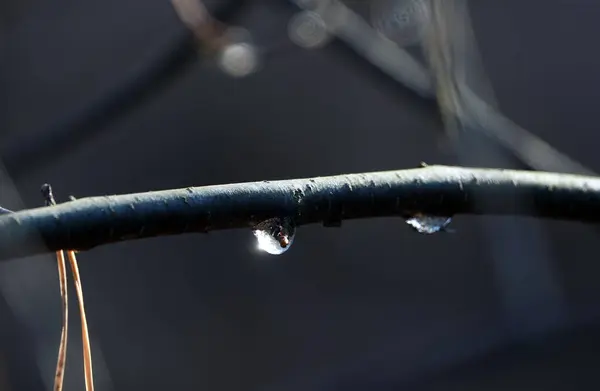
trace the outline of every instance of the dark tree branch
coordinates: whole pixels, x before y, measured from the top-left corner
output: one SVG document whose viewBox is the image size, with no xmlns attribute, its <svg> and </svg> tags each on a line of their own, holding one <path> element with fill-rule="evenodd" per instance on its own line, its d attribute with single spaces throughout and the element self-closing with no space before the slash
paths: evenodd
<svg viewBox="0 0 600 391">
<path fill-rule="evenodd" d="M 342 220 L 386 216 L 410 216 L 416 213 L 446 216 L 458 214 L 493 215 L 518 215 L 589 222 L 600 222 L 600 178 L 539 172 L 464 168 L 443 166 L 431 166 L 415 169 L 277 181 L 270 181 L 189 188 L 124 195 L 84 198 L 62 204 L 0 215 L 0 260 L 68 249 L 83 250 L 114 242 L 165 235 L 238 228 L 248 228 L 265 219 L 277 216 L 291 216 L 298 225 L 323 222 L 325 226 L 339 226 Z M 477 202 L 483 198 L 485 203 Z"/>
</svg>

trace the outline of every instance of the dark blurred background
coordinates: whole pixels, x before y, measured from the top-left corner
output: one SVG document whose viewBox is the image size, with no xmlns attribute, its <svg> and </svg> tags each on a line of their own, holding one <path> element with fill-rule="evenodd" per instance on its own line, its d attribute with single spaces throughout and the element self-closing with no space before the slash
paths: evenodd
<svg viewBox="0 0 600 391">
<path fill-rule="evenodd" d="M 345 222 L 341 229 L 301 226 L 292 249 L 279 257 L 258 253 L 251 233 L 239 230 L 137 241 L 101 247 L 79 255 L 91 337 L 97 390 L 178 389 L 243 390 L 599 390 L 600 348 L 600 265 L 597 259 L 598 229 L 580 224 L 511 218 L 456 217 L 453 234 L 418 235 L 398 218 Z M 174 55 L 175 71 L 134 99 L 118 92 L 141 81 L 188 34 L 169 1 L 5 0 L 0 3 L 0 152 L 5 169 L 0 180 L 0 203 L 14 209 L 41 205 L 40 184 L 50 182 L 58 199 L 235 182 L 302 177 L 416 167 L 421 162 L 458 165 L 463 160 L 439 144 L 443 126 L 433 102 L 425 101 L 369 65 L 337 39 L 318 49 L 305 49 L 288 41 L 288 24 L 300 9 L 286 1 L 247 1 L 239 7 L 229 0 L 204 2 L 222 22 L 246 28 L 263 57 L 258 71 L 242 79 L 223 72 L 212 59 Z M 597 44 L 600 4 L 589 0 L 509 1 L 476 0 L 469 5 L 482 59 L 503 114 L 593 170 L 600 170 L 597 125 L 600 78 Z M 46 390 L 52 387 L 61 319 L 55 260 L 51 255 L 6 262 L 0 265 L 0 390 Z M 74 289 L 70 296 L 70 335 L 65 390 L 83 389 L 81 345 Z M 507 153 L 506 166 L 523 168 Z"/>
</svg>

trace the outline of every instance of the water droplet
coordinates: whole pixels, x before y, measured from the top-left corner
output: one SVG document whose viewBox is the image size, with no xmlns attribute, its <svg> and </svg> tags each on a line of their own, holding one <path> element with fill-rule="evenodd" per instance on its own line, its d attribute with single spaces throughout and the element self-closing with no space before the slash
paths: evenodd
<svg viewBox="0 0 600 391">
<path fill-rule="evenodd" d="M 272 255 L 278 255 L 287 251 L 291 246 L 294 240 L 296 228 L 291 218 L 281 218 L 270 218 L 254 226 L 253 233 L 257 240 L 258 248 Z"/>
<path fill-rule="evenodd" d="M 428 20 L 429 12 L 428 6 L 424 0 L 376 0 L 372 2 L 371 15 L 371 22 L 376 30 L 385 37 L 404 47 L 418 44 L 421 41 L 423 29 Z"/>
<path fill-rule="evenodd" d="M 325 23 L 319 14 L 309 11 L 303 11 L 294 16 L 290 21 L 288 27 L 288 33 L 291 40 L 297 45 L 307 49 L 321 48 L 331 40 L 331 36 L 328 32 Z"/>
<path fill-rule="evenodd" d="M 424 234 L 431 234 L 436 233 L 442 231 L 447 231 L 447 227 L 450 223 L 452 219 L 451 217 L 435 216 L 427 216 L 419 214 L 406 220 L 406 223 L 412 227 L 418 232 Z"/>
</svg>

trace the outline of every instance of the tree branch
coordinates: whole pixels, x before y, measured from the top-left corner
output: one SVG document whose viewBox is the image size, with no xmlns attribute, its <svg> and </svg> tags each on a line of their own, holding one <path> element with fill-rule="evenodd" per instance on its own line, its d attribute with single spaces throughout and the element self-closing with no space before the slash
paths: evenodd
<svg viewBox="0 0 600 391">
<path fill-rule="evenodd" d="M 458 214 L 493 215 L 518 215 L 589 222 L 600 222 L 600 178 L 551 173 L 438 166 L 429 166 L 425 168 L 300 179 L 220 185 L 122 195 L 84 198 L 57 205 L 0 215 L 0 260 L 51 252 L 63 249 L 86 250 L 96 246 L 120 241 L 175 234 L 250 227 L 266 219 L 278 216 L 290 216 L 300 225 L 322 222 L 325 226 L 339 226 L 342 220 L 388 216 L 408 217 L 418 213 L 446 216 Z"/>
</svg>

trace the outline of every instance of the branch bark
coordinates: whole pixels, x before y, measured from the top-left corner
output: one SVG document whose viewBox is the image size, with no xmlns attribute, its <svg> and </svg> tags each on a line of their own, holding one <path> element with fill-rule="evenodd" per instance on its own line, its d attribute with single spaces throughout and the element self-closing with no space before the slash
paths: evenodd
<svg viewBox="0 0 600 391">
<path fill-rule="evenodd" d="M 600 222 L 600 178 L 563 174 L 522 171 L 468 168 L 445 166 L 428 166 L 414 169 L 275 181 L 269 181 L 188 188 L 123 195 L 84 198 L 57 205 L 21 211 L 0 216 L 0 260 L 52 252 L 63 249 L 86 250 L 97 246 L 121 241 L 167 235 L 238 228 L 249 228 L 266 219 L 278 216 L 291 216 L 298 226 L 320 222 L 327 226 L 339 226 L 343 220 L 389 216 L 409 217 L 417 213 L 445 216 L 460 214 L 491 215 L 516 215 L 587 222 Z"/>
</svg>

